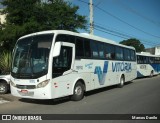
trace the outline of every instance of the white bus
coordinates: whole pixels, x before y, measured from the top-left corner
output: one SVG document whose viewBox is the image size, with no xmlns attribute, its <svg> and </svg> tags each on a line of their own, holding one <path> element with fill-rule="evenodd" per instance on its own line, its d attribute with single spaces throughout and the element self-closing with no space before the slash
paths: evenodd
<svg viewBox="0 0 160 123">
<path fill-rule="evenodd" d="M 140 52 L 142 53 L 136 53 L 137 57 L 137 77 L 144 77 L 148 76 L 153 77 L 151 76 L 158 75 L 160 72 L 160 56 L 153 55 L 149 53 L 145 52 Z"/>
<path fill-rule="evenodd" d="M 136 71 L 136 58 L 135 49 L 131 47 L 125 46 L 112 41 L 95 36 L 88 35 L 76 33 L 68 31 L 60 30 L 54 30 L 50 31 L 45 31 L 32 34 L 21 37 L 17 42 L 14 49 L 13 58 L 12 68 L 11 73 L 11 91 L 12 95 L 25 98 L 42 99 L 53 99 L 70 95 L 72 100 L 77 101 L 83 99 L 84 92 L 112 85 L 119 84 L 119 86 L 123 86 L 124 82 L 130 81 L 136 78 L 137 74 Z"/>
</svg>

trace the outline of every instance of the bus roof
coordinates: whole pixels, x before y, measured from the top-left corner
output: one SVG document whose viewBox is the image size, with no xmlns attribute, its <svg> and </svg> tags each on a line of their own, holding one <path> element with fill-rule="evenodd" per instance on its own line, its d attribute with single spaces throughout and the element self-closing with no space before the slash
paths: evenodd
<svg viewBox="0 0 160 123">
<path fill-rule="evenodd" d="M 160 56 L 151 54 L 148 52 L 139 52 L 135 54 L 138 55 L 143 56 L 156 57 L 160 57 Z"/>
<path fill-rule="evenodd" d="M 43 31 L 30 34 L 24 36 L 20 38 L 18 39 L 20 39 L 31 36 L 36 35 L 45 34 L 49 34 L 53 33 L 57 35 L 58 34 L 65 34 L 72 35 L 85 38 L 94 40 L 102 42 L 111 44 L 123 47 L 129 48 L 135 50 L 135 48 L 130 46 L 123 45 L 111 40 L 100 37 L 93 35 L 81 33 L 79 33 L 63 30 L 51 30 L 47 31 Z"/>
</svg>

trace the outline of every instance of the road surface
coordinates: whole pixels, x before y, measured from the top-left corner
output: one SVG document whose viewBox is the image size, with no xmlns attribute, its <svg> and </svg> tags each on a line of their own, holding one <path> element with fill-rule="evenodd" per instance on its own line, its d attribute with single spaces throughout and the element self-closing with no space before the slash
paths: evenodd
<svg viewBox="0 0 160 123">
<path fill-rule="evenodd" d="M 84 99 L 80 101 L 77 102 L 71 101 L 68 97 L 55 100 L 39 100 L 25 99 L 14 97 L 13 98 L 11 94 L 4 95 L 0 95 L 1 100 L 3 98 L 8 99 L 9 97 L 10 102 L 0 104 L 0 114 L 160 114 L 160 75 L 152 78 L 146 78 L 138 79 L 128 83 L 122 88 L 118 88 L 115 86 L 108 87 L 103 89 L 100 89 L 86 93 Z"/>
</svg>

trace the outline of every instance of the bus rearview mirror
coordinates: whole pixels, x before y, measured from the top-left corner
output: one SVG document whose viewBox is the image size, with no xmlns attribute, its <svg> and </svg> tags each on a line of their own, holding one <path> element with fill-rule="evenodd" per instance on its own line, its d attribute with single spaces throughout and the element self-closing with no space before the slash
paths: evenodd
<svg viewBox="0 0 160 123">
<path fill-rule="evenodd" d="M 61 42 L 56 42 L 53 50 L 53 57 L 56 57 L 60 55 L 61 47 Z"/>
</svg>

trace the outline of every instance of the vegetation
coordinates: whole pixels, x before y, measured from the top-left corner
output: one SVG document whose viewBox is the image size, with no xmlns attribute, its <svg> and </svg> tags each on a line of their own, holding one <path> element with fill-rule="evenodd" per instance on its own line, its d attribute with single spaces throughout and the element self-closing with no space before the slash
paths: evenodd
<svg viewBox="0 0 160 123">
<path fill-rule="evenodd" d="M 0 74 L 9 74 L 11 65 L 11 52 L 5 51 L 3 51 L 0 55 L 0 72 L 1 70 Z"/>
<path fill-rule="evenodd" d="M 7 65 L 7 63 L 2 64 L 4 63 L 1 61 L 5 61 L 8 56 L 8 54 L 4 53 L 1 52 L 5 50 L 6 52 L 12 51 L 12 50 L 18 38 L 24 35 L 35 32 L 47 30 L 68 30 L 72 31 L 77 32 L 78 29 L 86 29 L 86 26 L 87 22 L 86 17 L 81 15 L 77 14 L 77 10 L 80 8 L 77 6 L 72 5 L 70 2 L 66 2 L 65 0 L 47 0 L 43 1 L 45 0 L 2 0 L 1 3 L 5 7 L 2 13 L 7 15 L 6 16 L 6 23 L 4 24 L 0 24 L 0 45 L 1 65 L 0 69 L 5 69 L 4 71 L 8 70 L 7 69 L 3 67 Z M 4 60 L 2 57 L 5 56 Z"/>
<path fill-rule="evenodd" d="M 139 40 L 135 39 L 127 39 L 129 40 L 124 40 L 119 43 L 125 45 L 129 46 L 133 46 L 136 50 L 136 52 L 140 52 L 145 51 L 145 47 L 144 46 Z"/>
<path fill-rule="evenodd" d="M 7 14 L 6 19 L 6 24 L 3 25 L 3 29 L 1 29 L 0 34 L 0 43 L 1 45 L 3 41 L 3 47 L 6 49 L 10 48 L 8 49 L 12 50 L 16 40 L 20 37 L 27 34 L 39 31 L 57 29 L 62 30 L 62 29 L 66 30 L 75 31 L 75 32 L 79 29 L 86 29 L 86 24 L 87 22 L 85 16 L 82 16 L 76 13 L 79 8 L 78 6 L 75 6 L 70 3 L 63 0 L 48 0 L 48 2 L 42 2 L 45 0 L 2 0 L 2 4 L 7 7 L 3 10 L 3 14 Z"/>
</svg>

